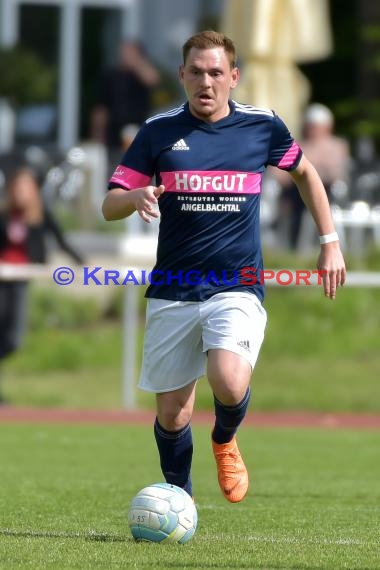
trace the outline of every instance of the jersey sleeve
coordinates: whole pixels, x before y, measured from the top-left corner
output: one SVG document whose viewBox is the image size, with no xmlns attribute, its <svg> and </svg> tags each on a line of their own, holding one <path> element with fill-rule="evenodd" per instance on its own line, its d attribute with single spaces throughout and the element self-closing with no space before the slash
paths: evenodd
<svg viewBox="0 0 380 570">
<path fill-rule="evenodd" d="M 147 126 L 145 124 L 136 136 L 130 147 L 124 155 L 121 162 L 116 168 L 109 181 L 108 185 L 108 189 L 119 187 L 129 190 L 145 186 L 149 184 L 154 173 L 154 162 L 152 156 Z"/>
<path fill-rule="evenodd" d="M 268 164 L 279 168 L 288 171 L 294 170 L 298 165 L 302 157 L 302 150 L 292 136 L 284 122 L 275 114 L 274 117 L 273 128 L 269 151 Z"/>
</svg>

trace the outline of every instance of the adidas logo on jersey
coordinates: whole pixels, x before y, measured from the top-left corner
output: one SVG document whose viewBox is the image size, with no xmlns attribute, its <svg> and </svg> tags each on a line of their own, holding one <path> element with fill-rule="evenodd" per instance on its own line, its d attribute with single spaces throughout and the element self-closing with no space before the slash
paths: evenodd
<svg viewBox="0 0 380 570">
<path fill-rule="evenodd" d="M 172 150 L 179 151 L 190 150 L 189 146 L 188 146 L 184 140 L 185 139 L 180 139 L 172 146 Z"/>
<path fill-rule="evenodd" d="M 249 340 L 242 340 L 237 343 L 240 347 L 241 347 L 249 351 L 250 351 L 250 345 Z"/>
</svg>

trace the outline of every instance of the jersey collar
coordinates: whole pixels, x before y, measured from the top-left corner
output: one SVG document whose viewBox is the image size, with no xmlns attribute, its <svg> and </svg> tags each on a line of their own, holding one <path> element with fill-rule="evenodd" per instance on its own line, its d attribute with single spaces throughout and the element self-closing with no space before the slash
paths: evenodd
<svg viewBox="0 0 380 570">
<path fill-rule="evenodd" d="M 235 114 L 235 110 L 236 110 L 234 101 L 230 99 L 228 102 L 230 110 L 230 114 L 215 122 L 210 123 L 202 120 L 192 114 L 189 108 L 189 102 L 187 101 L 184 106 L 184 110 L 186 114 L 191 121 L 199 126 L 205 126 L 211 128 L 217 128 L 224 125 L 232 120 Z"/>
</svg>

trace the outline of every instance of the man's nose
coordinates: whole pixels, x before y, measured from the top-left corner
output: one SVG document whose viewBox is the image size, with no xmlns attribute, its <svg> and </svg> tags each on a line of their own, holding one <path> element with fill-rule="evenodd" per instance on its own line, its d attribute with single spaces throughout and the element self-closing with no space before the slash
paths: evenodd
<svg viewBox="0 0 380 570">
<path fill-rule="evenodd" d="M 211 79 L 208 73 L 203 73 L 201 76 L 201 85 L 205 87 L 207 87 L 211 85 Z"/>
</svg>

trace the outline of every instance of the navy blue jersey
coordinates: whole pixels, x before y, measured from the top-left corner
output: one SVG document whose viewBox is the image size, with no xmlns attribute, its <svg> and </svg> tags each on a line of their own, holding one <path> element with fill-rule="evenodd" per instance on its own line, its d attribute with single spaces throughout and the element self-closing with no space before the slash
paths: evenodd
<svg viewBox="0 0 380 570">
<path fill-rule="evenodd" d="M 264 288 L 260 280 L 260 272 L 263 268 L 260 234 L 260 199 L 263 172 L 268 164 L 292 171 L 299 163 L 303 153 L 282 121 L 274 112 L 230 101 L 230 114 L 217 122 L 207 123 L 191 115 L 188 104 L 151 118 L 146 121 L 111 178 L 109 188 L 120 187 L 130 190 L 150 184 L 154 176 L 156 185 L 164 184 L 166 189 L 159 199 L 160 221 L 156 264 L 147 293 L 147 297 L 186 301 L 202 301 L 219 292 L 234 291 L 253 292 L 263 301 Z"/>
</svg>

